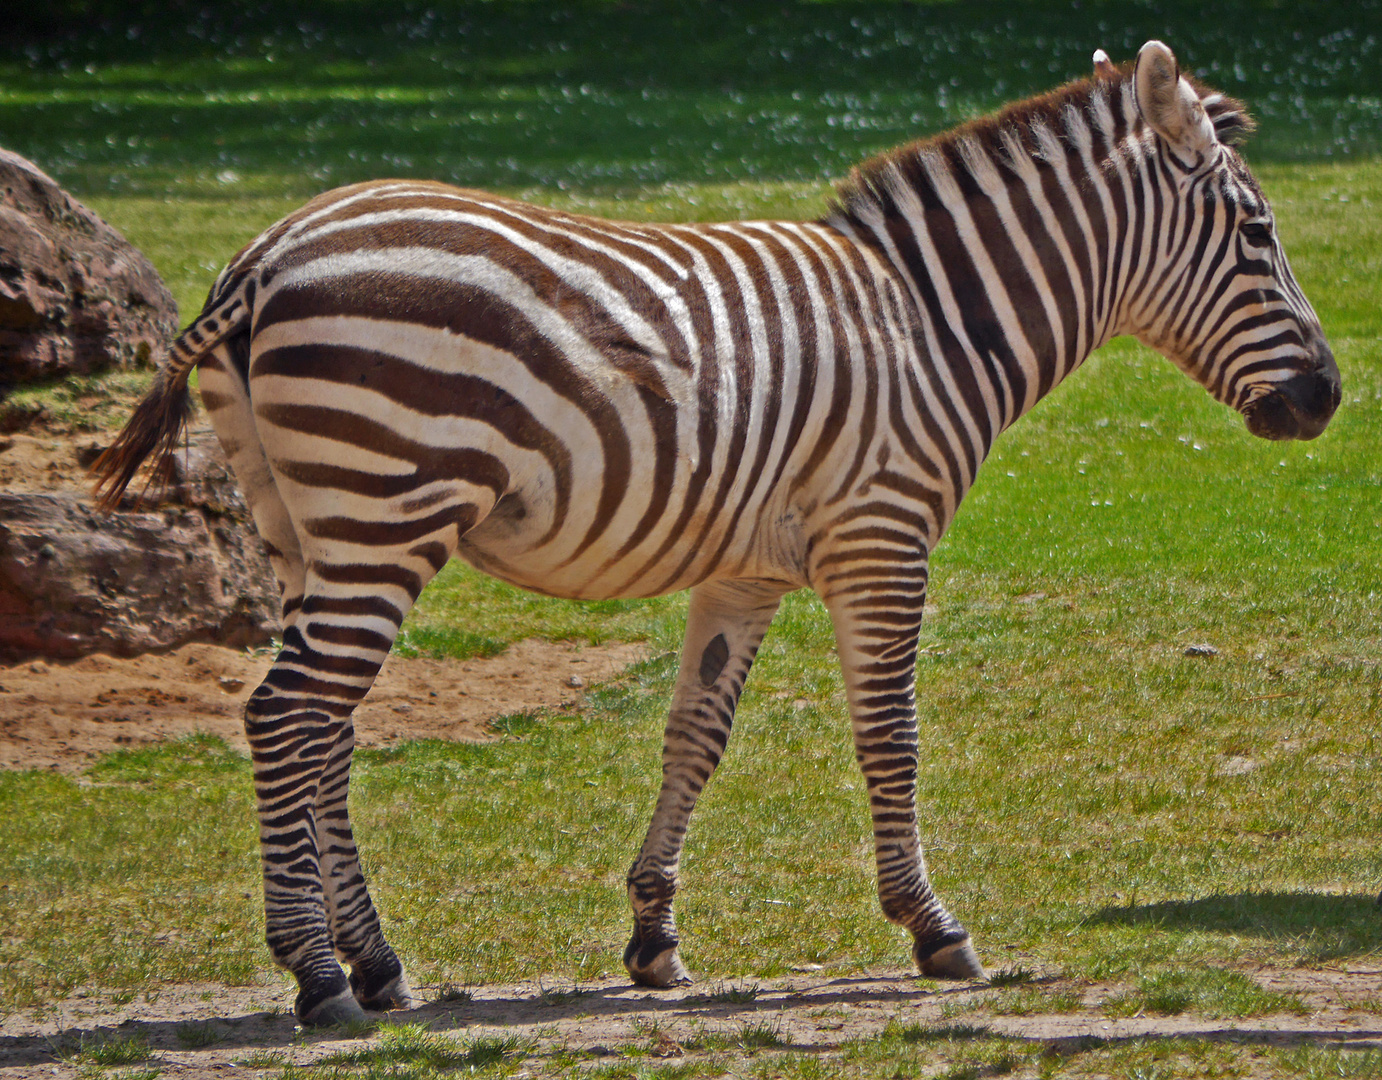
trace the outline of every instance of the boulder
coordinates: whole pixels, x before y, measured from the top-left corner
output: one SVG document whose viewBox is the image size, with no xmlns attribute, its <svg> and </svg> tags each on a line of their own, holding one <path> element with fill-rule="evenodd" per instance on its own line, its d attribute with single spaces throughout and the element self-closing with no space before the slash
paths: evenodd
<svg viewBox="0 0 1382 1080">
<path fill-rule="evenodd" d="M 209 642 L 236 647 L 265 644 L 280 630 L 278 590 L 260 542 L 215 436 L 205 431 L 193 433 L 168 489 L 151 493 L 147 509 L 128 498 L 119 511 L 105 517 L 95 510 L 86 494 L 75 490 L 0 493 L 0 659 L 12 661 L 34 657 L 72 658 L 98 651 L 124 657 L 173 648 L 189 642 Z M 89 460 L 99 448 L 87 447 L 83 454 Z"/>
<path fill-rule="evenodd" d="M 88 374 L 109 368 L 146 365 L 156 358 L 177 331 L 177 305 L 148 259 L 90 210 L 65 192 L 30 160 L 0 148 L 0 396 L 13 385 L 70 374 Z"/>
</svg>

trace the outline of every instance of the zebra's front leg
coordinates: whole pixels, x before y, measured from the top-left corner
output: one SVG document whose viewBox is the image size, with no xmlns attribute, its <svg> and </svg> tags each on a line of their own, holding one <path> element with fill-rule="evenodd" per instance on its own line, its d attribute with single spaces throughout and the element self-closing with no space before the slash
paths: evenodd
<svg viewBox="0 0 1382 1080">
<path fill-rule="evenodd" d="M 839 583 L 839 591 L 823 590 L 823 598 L 832 616 L 852 720 L 856 756 L 866 781 L 873 827 L 880 903 L 886 918 L 912 932 L 914 958 L 922 975 L 934 978 L 968 980 L 986 977 L 965 927 L 951 915 L 931 888 L 919 837 L 916 806 L 918 732 L 915 703 L 915 673 L 918 637 L 924 604 L 927 572 L 925 561 L 912 558 L 892 568 L 880 567 L 878 579 L 870 582 L 855 572 Z"/>
<path fill-rule="evenodd" d="M 624 954 L 624 963 L 635 982 L 655 988 L 692 981 L 679 956 L 673 902 L 678 885 L 679 862 L 692 812 L 699 796 L 719 762 L 729 738 L 735 707 L 754 657 L 785 591 L 780 585 L 758 582 L 713 582 L 692 589 L 679 670 L 664 738 L 661 788 L 645 841 L 628 874 L 628 890 L 635 921 L 633 934 Z"/>
</svg>

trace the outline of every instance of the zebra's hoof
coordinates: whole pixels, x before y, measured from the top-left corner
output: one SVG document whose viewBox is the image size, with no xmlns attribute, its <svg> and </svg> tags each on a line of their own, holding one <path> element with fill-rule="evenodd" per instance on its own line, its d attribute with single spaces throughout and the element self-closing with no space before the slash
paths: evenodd
<svg viewBox="0 0 1382 1080">
<path fill-rule="evenodd" d="M 367 997 L 362 996 L 357 998 L 358 1003 L 366 1010 L 378 1012 L 409 1009 L 415 1006 L 415 1000 L 405 975 L 400 974 L 384 986 Z"/>
<path fill-rule="evenodd" d="M 327 1027 L 368 1022 L 369 1018 L 351 991 L 347 989 L 325 999 L 305 1012 L 299 1012 L 299 1018 L 304 1025 L 314 1027 Z"/>
<path fill-rule="evenodd" d="M 929 978 L 959 981 L 972 981 L 985 980 L 987 976 L 981 962 L 967 935 L 962 940 L 946 944 L 924 956 L 920 955 L 919 948 L 914 951 L 921 975 Z"/>
<path fill-rule="evenodd" d="M 680 959 L 676 943 L 659 945 L 652 943 L 640 945 L 636 938 L 625 951 L 624 960 L 625 966 L 636 984 L 661 989 L 690 983 L 694 981 Z"/>
<path fill-rule="evenodd" d="M 411 1008 L 415 1003 L 402 964 L 390 948 L 383 958 L 372 963 L 361 961 L 353 964 L 349 979 L 351 989 L 356 999 L 364 1009 L 376 1012 Z"/>
</svg>

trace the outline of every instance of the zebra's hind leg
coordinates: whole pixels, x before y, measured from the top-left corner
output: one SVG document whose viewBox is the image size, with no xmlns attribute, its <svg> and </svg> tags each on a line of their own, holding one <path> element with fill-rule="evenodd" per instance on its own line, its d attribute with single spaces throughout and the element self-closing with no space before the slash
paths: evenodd
<svg viewBox="0 0 1382 1080">
<path fill-rule="evenodd" d="M 885 916 L 913 934 L 913 956 L 922 975 L 940 979 L 972 980 L 986 977 L 967 930 L 944 906 L 930 885 L 919 836 L 916 806 L 918 731 L 915 704 L 915 668 L 927 573 L 925 560 L 900 558 L 895 566 L 880 565 L 863 575 L 856 566 L 820 590 L 833 620 L 851 715 L 856 755 L 866 782 L 873 825 L 880 903 Z M 883 549 L 870 552 L 875 561 Z"/>
<path fill-rule="evenodd" d="M 315 805 L 325 905 L 337 957 L 350 968 L 349 985 L 356 1002 L 366 1010 L 381 1011 L 411 1008 L 414 999 L 401 962 L 386 940 L 362 873 L 348 813 L 349 775 L 354 745 L 353 723 L 341 731 L 319 783 Z"/>
<path fill-rule="evenodd" d="M 283 628 L 293 625 L 303 598 L 306 568 L 296 530 L 283 502 L 256 429 L 244 380 L 237 373 L 237 354 L 244 351 L 248 343 L 233 338 L 215 349 L 199 366 L 198 377 L 202 400 L 228 459 L 238 485 L 245 498 L 280 589 Z M 239 356 L 238 367 L 247 365 L 247 356 Z"/>
<path fill-rule="evenodd" d="M 365 1018 L 336 957 L 323 884 L 316 802 L 324 783 L 329 781 L 333 750 L 344 741 L 351 743 L 349 714 L 363 693 L 350 683 L 342 685 L 333 676 L 329 659 L 310 646 L 302 631 L 302 618 L 285 630 L 284 645 L 262 684 L 254 691 L 246 705 L 245 727 L 253 761 L 263 869 L 267 943 L 275 963 L 292 973 L 299 986 L 294 1013 L 306 1024 L 331 1025 Z"/>
<path fill-rule="evenodd" d="M 633 934 L 624 954 L 624 963 L 635 982 L 648 986 L 665 987 L 692 980 L 678 954 L 678 938 L 673 911 L 681 854 L 694 805 L 724 752 L 730 733 L 734 710 L 757 650 L 786 589 L 773 582 L 714 582 L 693 588 L 679 670 L 664 739 L 661 789 L 645 841 L 628 874 L 628 890 L 635 921 Z"/>
<path fill-rule="evenodd" d="M 283 650 L 246 707 L 246 728 L 253 757 L 264 866 L 266 937 L 275 961 L 293 973 L 300 987 L 294 1011 L 305 1024 L 323 1025 L 363 1018 L 364 1010 L 406 1006 L 412 999 L 401 963 L 385 939 L 361 870 L 348 814 L 347 797 L 354 738 L 351 714 L 373 683 L 412 601 L 449 553 L 436 544 L 420 544 L 397 559 L 333 564 L 318 559 L 308 570 L 305 596 L 293 625 L 285 630 Z M 336 957 L 352 968 L 349 980 Z"/>
<path fill-rule="evenodd" d="M 330 997 L 314 1006 L 315 991 L 299 998 L 299 1015 L 309 1022 L 324 1024 L 362 1018 L 361 1006 L 373 1010 L 409 1006 L 412 997 L 400 961 L 384 939 L 360 869 L 348 815 L 347 799 L 354 734 L 348 711 L 344 717 L 300 726 L 303 735 L 320 726 L 317 736 L 328 748 L 312 802 L 310 820 L 315 829 L 321 877 L 319 890 L 326 917 L 326 930 L 338 957 L 352 968 L 347 988 L 338 964 L 313 954 L 309 983 L 329 989 Z M 253 516 L 280 587 L 285 644 L 292 641 L 307 589 L 307 570 L 296 527 L 290 517 L 256 429 L 250 403 L 233 354 L 243 343 L 231 340 L 203 362 L 200 377 L 201 395 Z M 388 575 L 403 581 L 384 587 L 405 612 L 439 557 L 427 550 L 432 560 L 413 558 L 421 573 L 392 568 Z M 396 626 L 392 617 L 396 607 L 385 603 L 384 635 L 365 641 L 365 665 L 386 655 Z M 277 752 L 263 735 L 276 719 L 260 709 L 268 691 L 260 688 L 261 702 L 245 720 L 252 739 L 259 738 L 268 757 Z M 326 632 L 319 621 L 317 632 L 333 634 L 332 648 L 343 645 L 340 628 Z M 275 959 L 292 969 L 296 960 L 275 950 Z M 376 582 L 364 588 L 377 594 L 382 586 Z M 304 655 L 284 648 L 284 656 Z M 266 848 L 266 900 L 269 862 Z M 331 600 L 339 609 L 343 597 Z"/>
</svg>

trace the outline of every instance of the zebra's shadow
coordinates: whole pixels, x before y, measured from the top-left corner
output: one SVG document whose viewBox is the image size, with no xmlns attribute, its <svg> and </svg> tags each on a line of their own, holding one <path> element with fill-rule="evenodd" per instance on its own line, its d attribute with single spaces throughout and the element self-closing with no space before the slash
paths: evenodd
<svg viewBox="0 0 1382 1080">
<path fill-rule="evenodd" d="M 744 992 L 743 998 L 731 1000 L 710 982 L 663 993 L 632 985 L 626 980 L 609 978 L 563 990 L 545 989 L 541 983 L 484 990 L 470 1000 L 427 1002 L 409 1010 L 372 1015 L 383 1024 L 422 1024 L 432 1031 L 528 1030 L 568 1020 L 677 1015 L 713 1023 L 746 1024 L 758 1013 L 771 1013 L 796 992 L 789 989 Z M 167 1019 L 130 1018 L 121 1022 L 72 1024 L 50 1033 L 5 1035 L 0 1027 L 0 1069 L 79 1062 L 85 1052 L 108 1043 L 139 1044 L 155 1057 L 201 1050 L 249 1054 L 355 1040 L 371 1035 L 370 1029 L 304 1029 L 287 1010 L 261 1011 L 207 1017 Z M 885 985 L 890 999 L 902 1007 L 974 988 L 937 986 L 901 972 L 890 975 L 826 980 L 813 991 L 811 1001 L 818 1006 L 877 1001 L 880 985 Z"/>
<path fill-rule="evenodd" d="M 142 1020 L 130 1019 L 117 1024 L 68 1025 L 55 1033 L 0 1035 L 0 1069 L 41 1065 L 78 1064 L 96 1048 L 113 1044 L 140 1045 L 152 1055 L 189 1049 L 189 1031 L 205 1032 L 206 1042 L 197 1048 L 237 1051 L 265 1050 L 306 1043 L 344 1039 L 351 1036 L 343 1030 L 303 1031 L 289 1012 L 260 1012 L 195 1019 Z"/>
<path fill-rule="evenodd" d="M 1081 924 L 1117 927 L 1154 927 L 1168 931 L 1196 931 L 1244 936 L 1284 945 L 1297 941 L 1313 962 L 1377 953 L 1382 944 L 1382 913 L 1373 894 L 1342 894 L 1308 891 L 1265 891 L 1210 894 L 1204 897 L 1106 906 L 1086 915 Z"/>
</svg>

